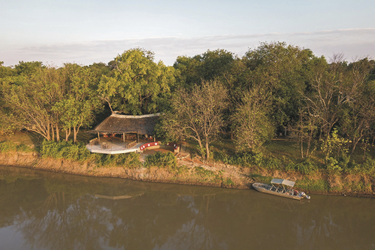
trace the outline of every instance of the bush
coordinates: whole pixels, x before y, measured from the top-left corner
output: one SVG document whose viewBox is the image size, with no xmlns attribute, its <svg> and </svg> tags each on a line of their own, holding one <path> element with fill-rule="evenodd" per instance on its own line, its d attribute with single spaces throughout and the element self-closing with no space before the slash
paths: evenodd
<svg viewBox="0 0 375 250">
<path fill-rule="evenodd" d="M 305 159 L 304 161 L 297 163 L 289 163 L 286 167 L 286 171 L 291 170 L 296 171 L 302 174 L 307 175 L 316 172 L 318 169 L 318 167 L 312 163 L 310 159 Z"/>
<path fill-rule="evenodd" d="M 276 158 L 270 157 L 268 158 L 263 158 L 261 164 L 259 164 L 259 165 L 264 167 L 270 170 L 275 170 L 282 169 L 284 164 L 283 163 L 282 161 Z"/>
<path fill-rule="evenodd" d="M 375 176 L 375 159 L 373 159 L 369 157 L 370 158 L 367 158 L 366 162 L 363 163 L 361 169 L 364 173 L 372 176 Z"/>
<path fill-rule="evenodd" d="M 83 161 L 92 158 L 91 154 L 90 153 L 87 149 L 85 145 L 82 143 L 73 144 L 72 142 L 65 142 L 67 141 L 59 142 L 47 141 L 43 141 L 42 146 L 41 153 L 43 157 L 50 157 L 60 159 L 67 159 L 79 161 Z"/>
<path fill-rule="evenodd" d="M 214 160 L 219 161 L 220 161 L 227 164 L 248 167 L 252 165 L 262 166 L 264 162 L 263 161 L 263 155 L 260 153 L 257 154 L 245 152 L 246 153 L 238 153 L 233 155 L 229 155 L 222 152 L 215 151 L 214 154 Z"/>
<path fill-rule="evenodd" d="M 134 168 L 139 167 L 142 165 L 139 159 L 139 154 L 133 152 L 131 153 L 124 154 L 108 155 L 96 155 L 98 164 L 100 166 L 123 166 L 129 168 Z"/>
<path fill-rule="evenodd" d="M 226 187 L 233 187 L 235 185 L 231 178 L 227 178 L 223 180 L 223 185 Z"/>
<path fill-rule="evenodd" d="M 328 172 L 332 174 L 338 174 L 342 172 L 342 168 L 340 167 L 339 163 L 335 158 L 331 157 L 330 156 L 327 160 L 327 165 L 326 167 Z"/>
<path fill-rule="evenodd" d="M 168 167 L 175 168 L 177 165 L 177 160 L 173 153 L 171 152 L 163 153 L 159 152 L 155 152 L 157 153 L 147 156 L 145 163 L 145 166 L 148 167 L 154 166 L 161 167 Z"/>
</svg>

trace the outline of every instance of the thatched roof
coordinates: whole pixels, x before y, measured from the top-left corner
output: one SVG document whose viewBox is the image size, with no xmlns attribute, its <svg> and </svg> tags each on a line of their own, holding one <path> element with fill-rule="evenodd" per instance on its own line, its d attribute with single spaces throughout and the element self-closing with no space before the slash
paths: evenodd
<svg viewBox="0 0 375 250">
<path fill-rule="evenodd" d="M 124 115 L 116 112 L 108 117 L 93 130 L 100 133 L 134 133 L 152 135 L 154 134 L 154 128 L 159 118 L 160 113 L 147 115 L 135 115 L 137 116 L 129 115 Z"/>
</svg>

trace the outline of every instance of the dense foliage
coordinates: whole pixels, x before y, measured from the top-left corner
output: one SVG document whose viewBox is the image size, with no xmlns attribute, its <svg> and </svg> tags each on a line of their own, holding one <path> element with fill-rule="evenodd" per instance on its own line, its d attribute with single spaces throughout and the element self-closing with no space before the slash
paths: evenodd
<svg viewBox="0 0 375 250">
<path fill-rule="evenodd" d="M 210 51 L 191 57 L 179 56 L 173 66 L 166 66 L 161 62 L 156 63 L 152 52 L 141 49 L 133 49 L 126 51 L 107 64 L 100 63 L 87 66 L 67 64 L 60 68 L 48 67 L 39 62 L 21 62 L 13 67 L 7 67 L 0 63 L 0 131 L 4 132 L 24 129 L 38 133 L 48 141 L 68 141 L 70 137 L 76 142 L 80 128 L 88 128 L 100 121 L 99 114 L 106 110 L 110 112 L 115 110 L 130 114 L 164 113 L 163 122 L 157 127 L 160 134 L 169 139 L 180 140 L 192 138 L 199 144 L 200 153 L 209 159 L 211 143 L 224 137 L 232 139 L 237 150 L 244 158 L 248 152 L 252 159 L 262 151 L 263 144 L 276 137 L 285 136 L 298 140 L 301 161 L 315 154 L 333 169 L 355 152 L 362 151 L 365 157 L 369 145 L 374 144 L 375 134 L 375 61 L 366 58 L 351 62 L 344 61 L 342 56 L 334 56 L 329 62 L 323 57 L 317 57 L 309 50 L 277 42 L 261 44 L 258 48 L 249 50 L 241 58 L 225 50 Z M 288 167 L 303 172 L 307 162 Z M 355 164 L 349 158 L 347 166 Z M 70 158 L 78 158 L 71 152 Z"/>
</svg>

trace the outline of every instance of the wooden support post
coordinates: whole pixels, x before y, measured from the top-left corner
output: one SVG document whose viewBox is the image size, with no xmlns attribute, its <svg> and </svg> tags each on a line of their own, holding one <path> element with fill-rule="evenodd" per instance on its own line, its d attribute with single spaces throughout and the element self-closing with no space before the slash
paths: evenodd
<svg viewBox="0 0 375 250">
<path fill-rule="evenodd" d="M 139 142 L 139 133 L 137 133 L 137 142 Z"/>
<path fill-rule="evenodd" d="M 154 134 L 153 139 L 154 137 L 154 142 L 156 142 L 156 136 Z"/>
<path fill-rule="evenodd" d="M 100 143 L 100 133 L 98 131 L 98 140 Z"/>
<path fill-rule="evenodd" d="M 125 142 L 126 138 L 126 133 L 123 133 L 123 142 Z"/>
</svg>

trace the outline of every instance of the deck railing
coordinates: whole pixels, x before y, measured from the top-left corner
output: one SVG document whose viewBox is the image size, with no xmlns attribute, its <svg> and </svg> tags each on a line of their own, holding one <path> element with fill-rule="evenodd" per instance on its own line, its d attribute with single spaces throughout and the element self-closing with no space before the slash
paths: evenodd
<svg viewBox="0 0 375 250">
<path fill-rule="evenodd" d="M 140 145 L 140 150 L 142 151 L 147 148 L 150 147 L 158 146 L 161 144 L 158 142 L 149 142 L 151 143 L 146 143 L 141 146 Z"/>
</svg>

